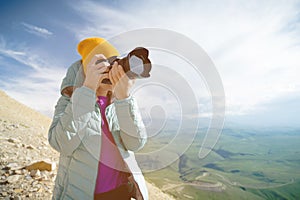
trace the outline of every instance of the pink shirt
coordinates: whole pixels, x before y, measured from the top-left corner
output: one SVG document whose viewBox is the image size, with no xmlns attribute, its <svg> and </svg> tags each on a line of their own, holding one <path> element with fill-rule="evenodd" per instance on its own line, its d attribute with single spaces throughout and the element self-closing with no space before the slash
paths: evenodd
<svg viewBox="0 0 300 200">
<path fill-rule="evenodd" d="M 106 192 L 114 189 L 128 182 L 128 173 L 112 168 L 110 166 L 122 166 L 124 162 L 116 145 L 112 134 L 109 129 L 107 121 L 105 115 L 105 109 L 107 106 L 107 97 L 99 96 L 97 102 L 100 108 L 102 119 L 101 125 L 102 127 L 101 144 L 101 148 L 100 159 L 98 167 L 98 172 L 95 190 L 95 194 Z"/>
</svg>

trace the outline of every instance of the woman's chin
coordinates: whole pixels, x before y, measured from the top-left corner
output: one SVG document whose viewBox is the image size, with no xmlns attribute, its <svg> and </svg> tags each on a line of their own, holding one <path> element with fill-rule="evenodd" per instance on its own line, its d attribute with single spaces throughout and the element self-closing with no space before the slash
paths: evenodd
<svg viewBox="0 0 300 200">
<path fill-rule="evenodd" d="M 106 84 L 100 84 L 98 89 L 97 92 L 97 96 L 106 96 L 109 91 L 112 91 L 112 85 Z"/>
<path fill-rule="evenodd" d="M 103 90 L 108 91 L 106 92 L 111 91 L 112 91 L 112 85 L 108 84 L 100 84 L 100 89 Z"/>
</svg>

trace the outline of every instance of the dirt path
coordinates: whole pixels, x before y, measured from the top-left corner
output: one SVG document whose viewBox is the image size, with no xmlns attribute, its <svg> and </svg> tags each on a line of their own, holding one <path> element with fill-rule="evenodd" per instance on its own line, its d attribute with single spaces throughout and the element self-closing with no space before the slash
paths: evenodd
<svg viewBox="0 0 300 200">
<path fill-rule="evenodd" d="M 252 189 L 267 189 L 280 187 L 285 186 L 291 184 L 295 183 L 294 182 L 294 179 L 292 179 L 288 182 L 287 183 L 279 184 L 275 185 L 273 184 L 269 186 L 263 185 L 258 186 L 256 185 L 257 186 L 251 185 L 245 185 L 238 182 L 233 182 L 231 181 L 227 178 L 226 178 L 222 175 L 216 173 L 215 175 L 221 177 L 223 181 L 227 183 L 232 186 L 242 187 Z"/>
</svg>

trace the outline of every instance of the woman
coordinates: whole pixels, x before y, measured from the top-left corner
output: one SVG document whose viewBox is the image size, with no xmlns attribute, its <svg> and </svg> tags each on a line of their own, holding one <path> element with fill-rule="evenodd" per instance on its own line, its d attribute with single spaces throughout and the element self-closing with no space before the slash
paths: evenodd
<svg viewBox="0 0 300 200">
<path fill-rule="evenodd" d="M 78 51 L 82 57 L 82 60 L 76 62 L 69 68 L 65 78 L 63 80 L 61 88 L 61 96 L 57 103 L 52 123 L 49 130 L 48 137 L 50 145 L 60 153 L 59 166 L 52 199 L 129 199 L 132 197 L 136 199 L 148 199 L 148 194 L 144 178 L 137 164 L 133 152 L 141 149 L 144 145 L 146 141 L 146 131 L 139 112 L 136 101 L 129 93 L 130 89 L 133 85 L 135 81 L 129 79 L 125 74 L 121 66 L 115 62 L 111 69 L 108 68 L 109 64 L 105 62 L 99 62 L 107 58 L 114 56 L 119 56 L 117 50 L 110 44 L 102 38 L 88 38 L 78 43 Z M 112 84 L 106 84 L 101 81 L 109 79 Z"/>
</svg>

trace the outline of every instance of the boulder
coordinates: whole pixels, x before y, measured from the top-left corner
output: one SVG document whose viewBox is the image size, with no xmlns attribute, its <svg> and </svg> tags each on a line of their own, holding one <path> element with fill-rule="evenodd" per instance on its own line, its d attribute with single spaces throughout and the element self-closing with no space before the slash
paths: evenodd
<svg viewBox="0 0 300 200">
<path fill-rule="evenodd" d="M 42 161 L 38 161 L 40 162 L 36 162 L 30 165 L 25 167 L 25 169 L 29 171 L 34 170 L 38 170 L 42 171 L 44 170 L 51 171 L 55 170 L 56 166 L 56 163 L 54 162 Z"/>
</svg>

